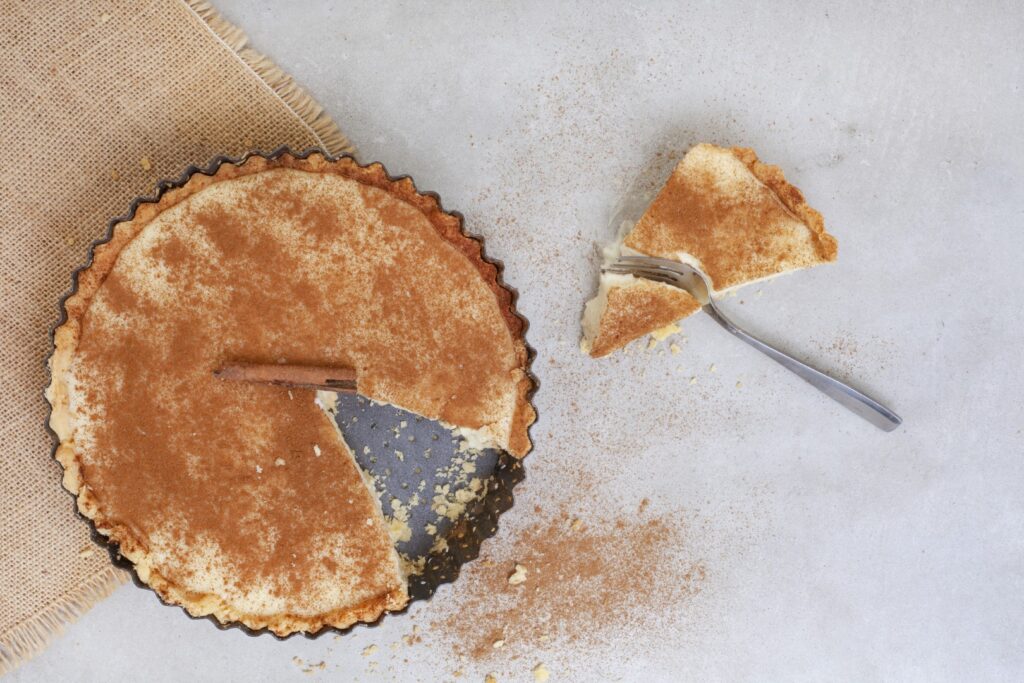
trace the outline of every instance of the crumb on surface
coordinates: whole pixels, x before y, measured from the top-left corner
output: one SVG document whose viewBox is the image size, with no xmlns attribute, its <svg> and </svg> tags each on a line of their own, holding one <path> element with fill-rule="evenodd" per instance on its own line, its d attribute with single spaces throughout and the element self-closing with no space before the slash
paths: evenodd
<svg viewBox="0 0 1024 683">
<path fill-rule="evenodd" d="M 523 583 L 527 580 L 528 572 L 527 568 L 516 562 L 514 570 L 508 577 L 508 585 L 518 585 Z"/>
<path fill-rule="evenodd" d="M 673 323 L 657 329 L 650 333 L 652 338 L 655 342 L 659 342 L 663 341 L 671 335 L 679 333 L 681 329 L 677 324 Z"/>
<path fill-rule="evenodd" d="M 535 683 L 546 683 L 550 678 L 550 673 L 543 663 L 538 663 L 533 669 L 532 671 Z"/>
</svg>

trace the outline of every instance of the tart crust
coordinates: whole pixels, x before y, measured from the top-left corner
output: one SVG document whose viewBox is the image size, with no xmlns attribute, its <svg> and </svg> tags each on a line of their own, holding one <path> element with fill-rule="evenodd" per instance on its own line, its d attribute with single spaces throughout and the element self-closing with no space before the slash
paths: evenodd
<svg viewBox="0 0 1024 683">
<path fill-rule="evenodd" d="M 836 238 L 826 232 L 822 216 L 806 202 L 800 190 L 788 182 L 779 167 L 762 163 L 752 149 L 739 147 L 723 148 L 704 143 L 693 147 L 678 165 L 654 201 L 623 241 L 623 246 L 642 254 L 686 261 L 702 269 L 710 279 L 716 294 L 788 272 L 835 261 L 838 250 Z"/>
<path fill-rule="evenodd" d="M 211 171 L 193 172 L 181 186 L 167 189 L 154 201 L 141 201 L 131 216 L 112 225 L 108 240 L 95 246 L 90 263 L 76 274 L 74 291 L 64 302 L 65 320 L 54 330 L 54 349 L 49 361 L 51 380 L 45 394 L 51 405 L 50 425 L 59 440 L 54 455 L 64 468 L 63 486 L 76 496 L 79 512 L 94 522 L 98 531 L 118 546 L 119 553 L 133 564 L 139 580 L 153 588 L 165 602 L 181 605 L 193 616 L 213 615 L 220 623 L 240 623 L 252 629 L 267 629 L 281 636 L 296 632 L 315 632 L 326 626 L 345 628 L 357 622 L 373 622 L 385 612 L 399 610 L 409 601 L 404 582 L 357 604 L 311 616 L 284 612 L 272 615 L 240 613 L 215 594 L 192 592 L 178 585 L 155 565 L 146 542 L 128 524 L 102 519 L 102 504 L 90 486 L 75 442 L 74 413 L 69 402 L 70 371 L 80 339 L 84 317 L 106 277 L 112 272 L 123 249 L 164 211 L 215 184 L 276 169 L 292 169 L 323 174 L 335 174 L 381 190 L 422 212 L 439 235 L 469 261 L 495 296 L 502 317 L 510 333 L 521 375 L 516 383 L 514 405 L 504 447 L 515 457 L 522 457 L 532 448 L 527 430 L 537 417 L 529 399 L 535 386 L 528 370 L 531 357 L 524 340 L 525 322 L 514 310 L 514 294 L 501 283 L 499 268 L 484 258 L 480 241 L 463 233 L 461 215 L 444 211 L 436 195 L 419 193 L 409 177 L 391 178 L 380 163 L 361 166 L 348 156 L 330 160 L 318 151 L 305 155 L 283 152 L 270 157 L 254 155 L 239 162 L 224 162 Z"/>
</svg>

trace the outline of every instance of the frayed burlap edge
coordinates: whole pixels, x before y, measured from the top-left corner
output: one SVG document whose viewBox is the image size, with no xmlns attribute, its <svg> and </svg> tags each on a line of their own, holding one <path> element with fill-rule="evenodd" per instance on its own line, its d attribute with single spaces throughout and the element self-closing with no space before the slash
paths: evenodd
<svg viewBox="0 0 1024 683">
<path fill-rule="evenodd" d="M 109 595 L 127 580 L 127 573 L 111 566 L 79 587 L 74 593 L 61 597 L 33 616 L 0 636 L 0 675 L 4 675 L 44 650 L 54 638 L 62 632 L 64 627 L 88 611 L 95 603 Z"/>
<path fill-rule="evenodd" d="M 333 120 L 323 111 L 322 107 L 287 74 L 269 59 L 248 45 L 248 38 L 241 29 L 227 21 L 206 0 L 181 0 L 185 6 L 201 19 L 208 29 L 238 57 L 310 130 L 325 150 L 334 155 L 343 154 L 355 155 L 355 149 Z"/>
<path fill-rule="evenodd" d="M 226 20 L 205 0 L 181 0 L 182 4 L 196 16 L 218 40 L 234 53 L 243 64 L 254 73 L 311 132 L 326 151 L 332 154 L 355 154 L 355 149 L 333 120 L 325 113 L 320 105 L 299 86 L 292 78 L 269 59 L 248 45 L 248 38 L 242 30 Z M 0 676 L 4 675 L 43 651 L 63 630 L 65 626 L 80 617 L 99 601 L 108 596 L 128 579 L 126 572 L 111 566 L 79 587 L 76 591 L 56 600 L 40 612 L 0 635 Z"/>
</svg>

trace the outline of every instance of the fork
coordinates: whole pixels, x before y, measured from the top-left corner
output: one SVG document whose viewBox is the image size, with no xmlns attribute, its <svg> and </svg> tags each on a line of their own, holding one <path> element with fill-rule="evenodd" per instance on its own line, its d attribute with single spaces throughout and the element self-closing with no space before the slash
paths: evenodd
<svg viewBox="0 0 1024 683">
<path fill-rule="evenodd" d="M 730 332 L 796 374 L 816 388 L 848 409 L 885 431 L 892 431 L 902 423 L 902 418 L 872 398 L 848 385 L 813 368 L 746 332 L 734 323 L 724 314 L 711 297 L 711 289 L 705 274 L 688 264 L 667 259 L 642 256 L 620 256 L 613 264 L 602 268 L 603 272 L 628 275 L 672 285 L 685 290 L 694 296 L 712 318 Z"/>
</svg>

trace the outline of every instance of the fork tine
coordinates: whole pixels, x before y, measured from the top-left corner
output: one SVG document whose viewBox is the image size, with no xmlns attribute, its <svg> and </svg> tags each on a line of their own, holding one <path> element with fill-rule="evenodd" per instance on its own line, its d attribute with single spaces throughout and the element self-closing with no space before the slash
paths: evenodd
<svg viewBox="0 0 1024 683">
<path fill-rule="evenodd" d="M 603 268 L 602 271 L 630 274 L 656 274 L 662 276 L 670 276 L 676 273 L 667 269 L 649 267 L 642 264 L 626 264 L 617 262 Z"/>
<path fill-rule="evenodd" d="M 606 272 L 617 274 L 632 275 L 639 278 L 651 280 L 673 285 L 677 284 L 673 275 L 666 271 L 653 270 L 634 267 L 624 267 L 613 265 L 602 270 Z"/>
<path fill-rule="evenodd" d="M 619 257 L 618 261 L 631 265 L 641 265 L 647 267 L 678 271 L 681 266 L 686 266 L 682 262 L 656 257 L 627 255 Z"/>
</svg>

